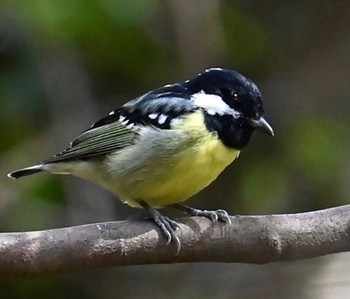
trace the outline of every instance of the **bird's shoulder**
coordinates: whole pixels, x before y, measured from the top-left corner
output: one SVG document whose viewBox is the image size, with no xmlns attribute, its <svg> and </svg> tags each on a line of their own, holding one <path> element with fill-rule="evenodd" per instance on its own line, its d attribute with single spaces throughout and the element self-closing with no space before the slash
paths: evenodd
<svg viewBox="0 0 350 299">
<path fill-rule="evenodd" d="M 167 85 L 149 92 L 124 104 L 124 105 L 112 111 L 106 116 L 93 124 L 90 129 L 94 129 L 101 126 L 115 122 L 120 122 L 126 126 L 139 125 L 149 125 L 163 129 L 170 129 L 171 120 L 180 116 L 191 112 L 198 108 L 192 100 L 191 102 L 191 95 L 185 86 L 178 83 L 177 84 Z"/>
</svg>

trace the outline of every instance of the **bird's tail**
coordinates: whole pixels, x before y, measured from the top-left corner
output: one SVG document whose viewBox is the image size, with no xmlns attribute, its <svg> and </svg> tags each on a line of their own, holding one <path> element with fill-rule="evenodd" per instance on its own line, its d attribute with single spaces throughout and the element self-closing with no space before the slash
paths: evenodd
<svg viewBox="0 0 350 299">
<path fill-rule="evenodd" d="M 37 165 L 36 165 L 18 170 L 10 173 L 7 176 L 12 179 L 14 180 L 24 176 L 26 176 L 30 175 L 44 171 L 43 165 L 41 164 Z"/>
</svg>

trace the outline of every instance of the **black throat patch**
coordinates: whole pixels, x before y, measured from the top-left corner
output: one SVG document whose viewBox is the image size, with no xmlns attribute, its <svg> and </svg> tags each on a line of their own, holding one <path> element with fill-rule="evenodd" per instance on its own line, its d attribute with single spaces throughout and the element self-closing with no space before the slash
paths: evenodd
<svg viewBox="0 0 350 299">
<path fill-rule="evenodd" d="M 239 150 L 247 146 L 251 138 L 254 128 L 249 125 L 241 118 L 235 119 L 228 115 L 221 116 L 217 115 L 210 115 L 206 113 L 204 118 L 206 127 L 209 131 L 216 132 L 218 136 L 226 146 Z"/>
</svg>

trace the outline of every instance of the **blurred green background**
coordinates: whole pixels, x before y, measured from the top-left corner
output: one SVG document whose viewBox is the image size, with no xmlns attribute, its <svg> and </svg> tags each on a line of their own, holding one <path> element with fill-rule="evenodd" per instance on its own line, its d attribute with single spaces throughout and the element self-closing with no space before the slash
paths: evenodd
<svg viewBox="0 0 350 299">
<path fill-rule="evenodd" d="M 275 138 L 269 138 L 257 132 L 249 146 L 233 164 L 208 188 L 193 198 L 190 205 L 201 208 L 222 208 L 233 214 L 291 213 L 329 207 L 349 203 L 350 167 L 349 150 L 350 116 L 350 1 L 288 1 L 250 0 L 243 1 L 195 0 L 120 0 L 116 1 L 90 0 L 83 1 L 53 0 L 2 1 L 0 5 L 0 163 L 1 169 L 0 230 L 4 232 L 38 230 L 101 221 L 138 217 L 141 213 L 123 205 L 105 190 L 77 178 L 40 175 L 13 182 L 6 178 L 7 172 L 38 162 L 64 149 L 74 137 L 96 120 L 128 100 L 156 87 L 190 78 L 209 67 L 218 66 L 237 70 L 256 82 L 264 95 L 266 116 L 275 129 Z M 350 276 L 342 266 L 350 264 L 348 254 L 311 260 L 262 266 L 231 264 L 195 264 L 124 267 L 42 277 L 0 280 L 0 298 L 202 298 L 349 298 L 350 280 L 340 276 L 329 277 L 329 273 Z"/>
</svg>

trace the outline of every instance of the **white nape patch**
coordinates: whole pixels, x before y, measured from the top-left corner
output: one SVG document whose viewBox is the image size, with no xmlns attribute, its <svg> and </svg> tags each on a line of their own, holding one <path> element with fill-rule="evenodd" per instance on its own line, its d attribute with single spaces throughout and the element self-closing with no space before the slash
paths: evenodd
<svg viewBox="0 0 350 299">
<path fill-rule="evenodd" d="M 158 114 L 156 113 L 152 113 L 148 115 L 149 118 L 153 120 L 157 118 L 158 116 Z"/>
<path fill-rule="evenodd" d="M 115 113 L 115 111 L 112 111 L 108 114 L 110 115 L 114 115 Z"/>
<path fill-rule="evenodd" d="M 192 95 L 191 99 L 197 106 L 202 108 L 205 109 L 208 114 L 213 115 L 217 114 L 220 115 L 231 115 L 236 118 L 238 118 L 239 114 L 237 111 L 227 105 L 219 95 L 209 94 L 207 94 L 203 91 L 197 93 Z"/>
<path fill-rule="evenodd" d="M 167 116 L 163 114 L 161 114 L 158 119 L 158 123 L 162 125 L 163 124 L 166 122 L 167 118 Z"/>
</svg>

